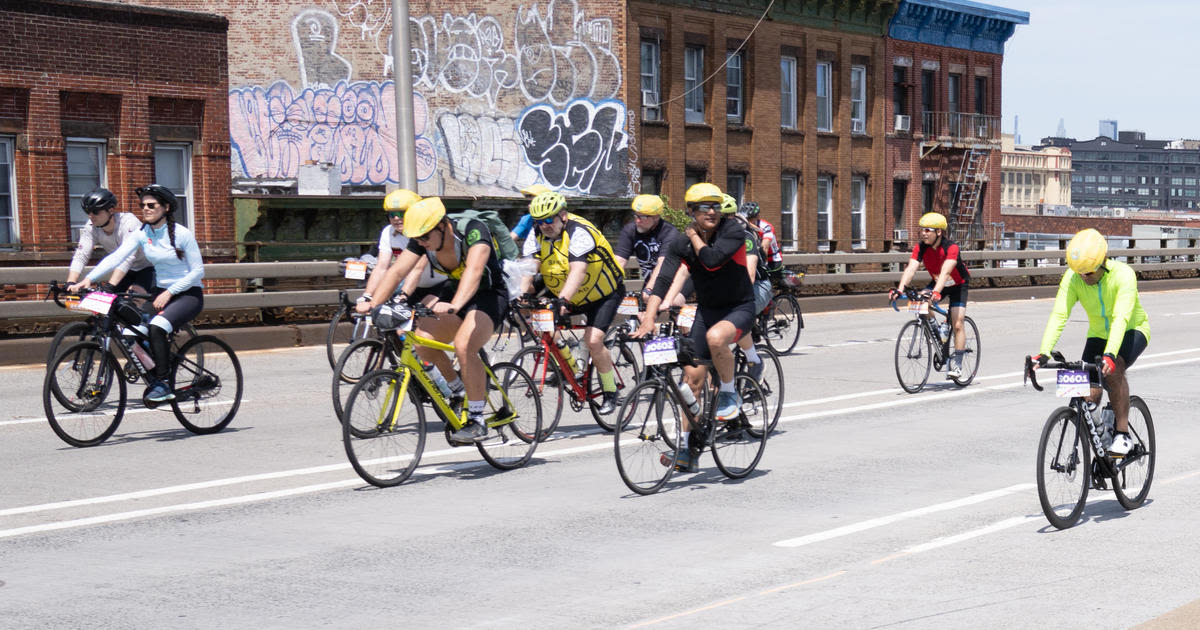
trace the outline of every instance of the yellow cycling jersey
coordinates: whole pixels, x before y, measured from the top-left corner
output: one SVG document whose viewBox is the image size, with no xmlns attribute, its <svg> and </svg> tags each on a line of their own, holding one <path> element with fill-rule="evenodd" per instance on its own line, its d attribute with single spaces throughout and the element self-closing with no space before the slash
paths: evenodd
<svg viewBox="0 0 1200 630">
<path fill-rule="evenodd" d="M 575 305 L 587 304 L 607 297 L 622 286 L 623 272 L 617 264 L 610 244 L 600 231 L 589 220 L 570 214 L 558 239 L 550 240 L 539 232 L 536 236 L 537 250 L 533 254 L 539 260 L 542 277 L 547 288 L 555 295 L 559 295 L 566 281 L 571 260 L 584 260 L 587 264 L 586 279 L 568 302 Z M 573 248 L 571 241 L 573 234 L 576 240 Z"/>
<path fill-rule="evenodd" d="M 1150 338 L 1150 328 L 1148 318 L 1140 303 L 1137 287 L 1136 273 L 1128 264 L 1108 258 L 1104 264 L 1106 271 L 1096 285 L 1089 285 L 1071 269 L 1065 272 L 1060 283 L 1054 307 L 1044 332 L 1039 352 L 1047 356 L 1057 343 L 1066 325 L 1070 313 L 1077 301 L 1084 306 L 1089 321 L 1087 336 L 1108 340 L 1104 353 L 1117 354 L 1126 331 L 1135 329 L 1141 331 L 1148 342 Z"/>
</svg>

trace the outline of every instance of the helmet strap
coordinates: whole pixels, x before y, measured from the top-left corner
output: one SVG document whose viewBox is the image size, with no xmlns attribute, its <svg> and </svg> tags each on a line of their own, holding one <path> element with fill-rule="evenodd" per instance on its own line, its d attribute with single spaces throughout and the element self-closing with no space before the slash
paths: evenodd
<svg viewBox="0 0 1200 630">
<path fill-rule="evenodd" d="M 102 229 L 106 227 L 112 223 L 113 219 L 113 214 L 110 208 L 109 213 L 109 219 L 104 224 L 100 225 L 95 225 L 93 226 Z"/>
</svg>

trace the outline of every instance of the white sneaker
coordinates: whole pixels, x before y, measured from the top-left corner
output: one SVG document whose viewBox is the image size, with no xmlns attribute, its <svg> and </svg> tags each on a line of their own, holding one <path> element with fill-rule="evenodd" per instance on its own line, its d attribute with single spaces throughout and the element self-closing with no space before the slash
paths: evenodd
<svg viewBox="0 0 1200 630">
<path fill-rule="evenodd" d="M 946 373 L 946 379 L 949 380 L 960 378 L 962 374 L 960 366 L 950 365 Z"/>
<path fill-rule="evenodd" d="M 1115 436 L 1111 445 L 1108 450 L 1110 455 L 1118 457 L 1124 457 L 1133 448 L 1134 443 L 1128 434 L 1124 433 L 1118 433 Z"/>
</svg>

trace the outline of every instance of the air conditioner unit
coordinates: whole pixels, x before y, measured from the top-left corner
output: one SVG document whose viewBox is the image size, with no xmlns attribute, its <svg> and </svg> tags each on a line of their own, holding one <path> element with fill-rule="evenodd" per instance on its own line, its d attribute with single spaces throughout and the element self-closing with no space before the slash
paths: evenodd
<svg viewBox="0 0 1200 630">
<path fill-rule="evenodd" d="M 982 125 L 978 125 L 977 130 L 976 138 L 985 139 L 990 137 L 989 126 L 985 124 L 980 124 Z"/>
<path fill-rule="evenodd" d="M 859 134 L 865 133 L 865 120 L 852 120 L 852 127 L 851 129 L 852 133 Z"/>
<path fill-rule="evenodd" d="M 642 90 L 643 119 L 648 120 L 658 120 L 662 117 L 659 108 L 658 92 L 651 90 Z"/>
<path fill-rule="evenodd" d="M 908 241 L 908 229 L 895 229 L 893 239 L 895 241 Z"/>
<path fill-rule="evenodd" d="M 894 128 L 896 132 L 909 132 L 911 128 L 911 120 L 910 116 L 897 114 L 895 117 L 895 123 Z"/>
</svg>

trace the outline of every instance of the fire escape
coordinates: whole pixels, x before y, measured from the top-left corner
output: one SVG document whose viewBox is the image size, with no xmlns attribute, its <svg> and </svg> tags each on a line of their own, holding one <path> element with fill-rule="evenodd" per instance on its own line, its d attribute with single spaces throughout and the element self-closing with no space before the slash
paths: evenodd
<svg viewBox="0 0 1200 630">
<path fill-rule="evenodd" d="M 954 181 L 947 216 L 951 237 L 966 248 L 974 240 L 982 238 L 982 200 L 990 155 L 999 149 L 999 117 L 989 115 L 926 111 L 923 116 L 924 139 L 921 144 L 921 158 L 925 159 L 937 151 L 963 153 L 957 177 Z M 944 158 L 951 163 L 957 159 L 957 155 Z"/>
<path fill-rule="evenodd" d="M 966 243 L 970 237 L 980 237 L 982 207 L 980 203 L 982 190 L 980 175 L 986 172 L 991 151 L 984 146 L 974 145 L 965 151 L 953 199 L 957 202 L 952 209 L 951 226 L 953 240 L 960 243 Z"/>
</svg>

